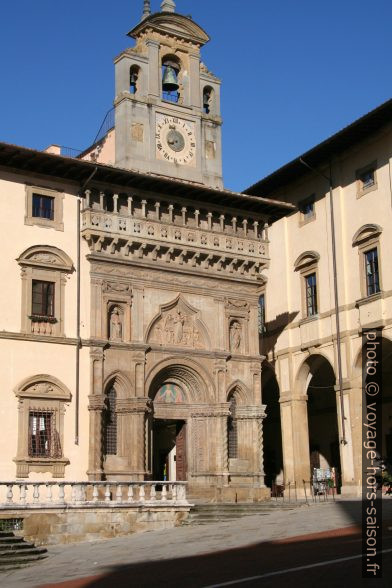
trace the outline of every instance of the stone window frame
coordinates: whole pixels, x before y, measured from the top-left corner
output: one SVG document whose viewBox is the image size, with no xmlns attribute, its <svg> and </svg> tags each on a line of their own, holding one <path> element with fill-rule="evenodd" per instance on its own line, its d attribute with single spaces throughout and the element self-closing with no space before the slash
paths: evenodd
<svg viewBox="0 0 392 588">
<path fill-rule="evenodd" d="M 33 226 L 37 225 L 46 228 L 52 228 L 59 231 L 64 231 L 63 210 L 64 192 L 40 186 L 26 184 L 26 197 L 25 216 L 24 221 L 25 225 Z M 54 198 L 54 216 L 53 220 L 39 217 L 33 217 L 33 194 L 37 194 Z"/>
<path fill-rule="evenodd" d="M 365 224 L 355 234 L 352 241 L 352 246 L 358 248 L 359 262 L 360 290 L 361 288 L 361 299 L 373 298 L 379 296 L 382 292 L 382 273 L 380 249 L 380 236 L 383 230 L 382 227 L 376 224 Z M 374 294 L 368 295 L 367 290 L 366 267 L 366 253 L 373 249 L 377 249 L 379 280 L 379 292 Z"/>
<path fill-rule="evenodd" d="M 298 257 L 294 264 L 294 270 L 300 274 L 301 288 L 302 321 L 318 320 L 320 311 L 319 285 L 320 283 L 319 276 L 319 268 L 318 268 L 320 256 L 316 251 L 306 251 Z M 308 317 L 307 309 L 306 286 L 306 278 L 312 274 L 316 274 L 316 295 L 317 313 Z"/>
<path fill-rule="evenodd" d="M 40 473 L 50 472 L 53 478 L 65 478 L 65 466 L 71 462 L 64 455 L 64 418 L 66 407 L 72 400 L 72 395 L 68 388 L 55 377 L 45 374 L 41 374 L 25 379 L 15 388 L 14 392 L 18 400 L 18 431 L 17 454 L 14 460 L 16 464 L 16 478 L 27 478 L 31 472 Z M 51 411 L 55 415 L 56 429 L 61 450 L 61 457 L 33 457 L 29 455 L 29 415 L 32 410 L 37 411 Z"/>
<path fill-rule="evenodd" d="M 378 189 L 377 176 L 377 162 L 376 160 L 372 162 L 361 168 L 356 170 L 355 174 L 356 174 L 357 198 L 358 199 L 367 194 L 373 191 Z M 363 175 L 372 170 L 374 177 L 374 183 L 368 187 L 364 187 L 362 179 Z"/>
<path fill-rule="evenodd" d="M 299 223 L 300 227 L 316 220 L 316 198 L 314 193 L 308 197 L 298 202 L 298 208 L 300 212 Z M 302 209 L 305 205 L 310 203 L 314 204 L 313 205 L 313 212 L 310 216 L 305 215 Z"/>
<path fill-rule="evenodd" d="M 52 246 L 39 245 L 30 247 L 21 254 L 17 261 L 21 267 L 22 287 L 21 322 L 21 333 L 64 337 L 65 295 L 65 286 L 68 275 L 74 271 L 73 263 L 69 256 L 61 250 Z M 34 320 L 32 313 L 32 288 L 33 280 L 54 282 L 54 319 L 46 322 L 43 316 L 41 320 Z"/>
</svg>

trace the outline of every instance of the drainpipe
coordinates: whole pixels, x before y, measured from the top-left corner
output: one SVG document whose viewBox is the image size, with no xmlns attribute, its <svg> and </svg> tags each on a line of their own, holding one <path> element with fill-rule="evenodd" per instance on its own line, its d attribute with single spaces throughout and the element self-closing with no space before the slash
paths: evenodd
<svg viewBox="0 0 392 588">
<path fill-rule="evenodd" d="M 77 265 L 76 269 L 77 275 L 77 294 L 76 337 L 77 341 L 76 346 L 76 363 L 75 376 L 76 380 L 75 385 L 75 445 L 79 445 L 79 427 L 80 395 L 80 350 L 82 347 L 82 343 L 80 335 L 80 313 L 81 285 L 81 244 L 80 240 L 81 218 L 81 200 L 84 196 L 84 191 L 89 183 L 95 175 L 98 169 L 97 167 L 96 167 L 85 182 L 81 185 L 78 197 L 77 198 L 77 217 L 76 221 L 77 229 Z"/>
<path fill-rule="evenodd" d="M 338 376 L 338 382 L 340 401 L 342 435 L 341 444 L 345 445 L 347 444 L 345 428 L 345 414 L 344 403 L 343 384 L 342 367 L 341 344 L 340 318 L 339 315 L 339 301 L 338 288 L 337 269 L 336 240 L 333 195 L 332 168 L 330 163 L 329 177 L 325 175 L 305 162 L 302 158 L 299 158 L 299 162 L 310 170 L 328 181 L 329 186 L 330 206 L 330 218 L 331 226 L 332 248 L 333 271 L 334 285 L 335 310 L 336 324 L 337 350 Z"/>
</svg>

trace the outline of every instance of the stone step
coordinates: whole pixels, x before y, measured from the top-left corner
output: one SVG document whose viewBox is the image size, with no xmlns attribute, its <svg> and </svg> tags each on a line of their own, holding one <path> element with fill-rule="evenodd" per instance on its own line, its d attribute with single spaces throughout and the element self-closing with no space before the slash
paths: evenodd
<svg viewBox="0 0 392 588">
<path fill-rule="evenodd" d="M 34 544 L 27 542 L 16 543 L 14 542 L 0 542 L 0 551 L 7 550 L 15 551 L 19 550 L 23 550 L 30 549 L 35 547 Z"/>
<path fill-rule="evenodd" d="M 4 550 L 0 549 L 0 563 L 4 558 L 11 559 L 17 557 L 21 557 L 38 556 L 47 553 L 47 549 L 43 548 L 30 547 L 30 548 L 19 550 Z"/>
<path fill-rule="evenodd" d="M 40 553 L 42 554 L 20 555 L 16 555 L 12 557 L 5 559 L 0 559 L 0 571 L 5 571 L 5 569 L 13 569 L 15 566 L 18 567 L 21 565 L 25 565 L 33 563 L 44 559 L 48 557 L 48 553 Z"/>
<path fill-rule="evenodd" d="M 17 537 L 12 534 L 10 535 L 12 536 L 4 537 L 0 538 L 0 548 L 3 543 L 11 543 L 16 544 L 23 543 L 24 541 L 23 537 Z"/>
<path fill-rule="evenodd" d="M 48 557 L 47 549 L 36 546 L 30 542 L 24 540 L 23 537 L 15 537 L 12 532 L 5 532 L 0 535 L 0 572 L 25 567 Z"/>
<path fill-rule="evenodd" d="M 204 525 L 212 523 L 231 521 L 246 516 L 264 516 L 273 511 L 291 511 L 304 505 L 302 503 L 290 504 L 276 503 L 272 502 L 254 503 L 199 503 L 192 506 L 188 517 L 184 523 L 186 525 Z"/>
<path fill-rule="evenodd" d="M 9 531 L 0 530 L 0 541 L 3 538 L 10 537 L 14 537 L 13 532 Z"/>
</svg>

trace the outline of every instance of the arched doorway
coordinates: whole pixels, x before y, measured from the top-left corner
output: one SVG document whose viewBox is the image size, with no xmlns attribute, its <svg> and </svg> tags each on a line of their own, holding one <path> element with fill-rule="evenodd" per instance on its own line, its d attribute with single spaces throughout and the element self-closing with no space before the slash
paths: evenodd
<svg viewBox="0 0 392 588">
<path fill-rule="evenodd" d="M 284 483 L 283 466 L 282 437 L 280 408 L 279 399 L 279 388 L 275 373 L 272 367 L 268 363 L 264 363 L 262 370 L 262 402 L 266 407 L 266 417 L 263 422 L 263 454 L 265 481 L 265 485 L 271 488 L 275 485 L 280 485 Z"/>
<path fill-rule="evenodd" d="M 316 478 L 325 479 L 334 478 L 338 487 L 340 486 L 341 474 L 339 435 L 335 386 L 336 380 L 333 369 L 328 360 L 320 355 L 310 357 L 307 361 L 309 370 L 306 387 L 309 440 L 310 479 Z"/>
</svg>

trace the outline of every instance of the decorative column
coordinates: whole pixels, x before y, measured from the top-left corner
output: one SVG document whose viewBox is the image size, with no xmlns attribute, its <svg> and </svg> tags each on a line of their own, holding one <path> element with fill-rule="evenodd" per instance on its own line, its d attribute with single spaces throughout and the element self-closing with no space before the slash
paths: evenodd
<svg viewBox="0 0 392 588">
<path fill-rule="evenodd" d="M 263 421 L 266 416 L 265 411 L 265 406 L 237 406 L 235 412 L 235 419 L 237 424 L 238 446 L 238 459 L 246 461 L 248 465 L 246 473 L 254 476 L 253 482 L 260 486 L 264 486 L 263 451 Z"/>
<path fill-rule="evenodd" d="M 103 347 L 94 347 L 90 349 L 91 371 L 91 376 L 89 402 L 88 411 L 89 409 L 89 455 L 87 476 L 89 480 L 101 480 L 103 471 L 102 468 L 102 412 L 105 407 L 103 385 L 103 375 L 104 353 Z"/>
</svg>

